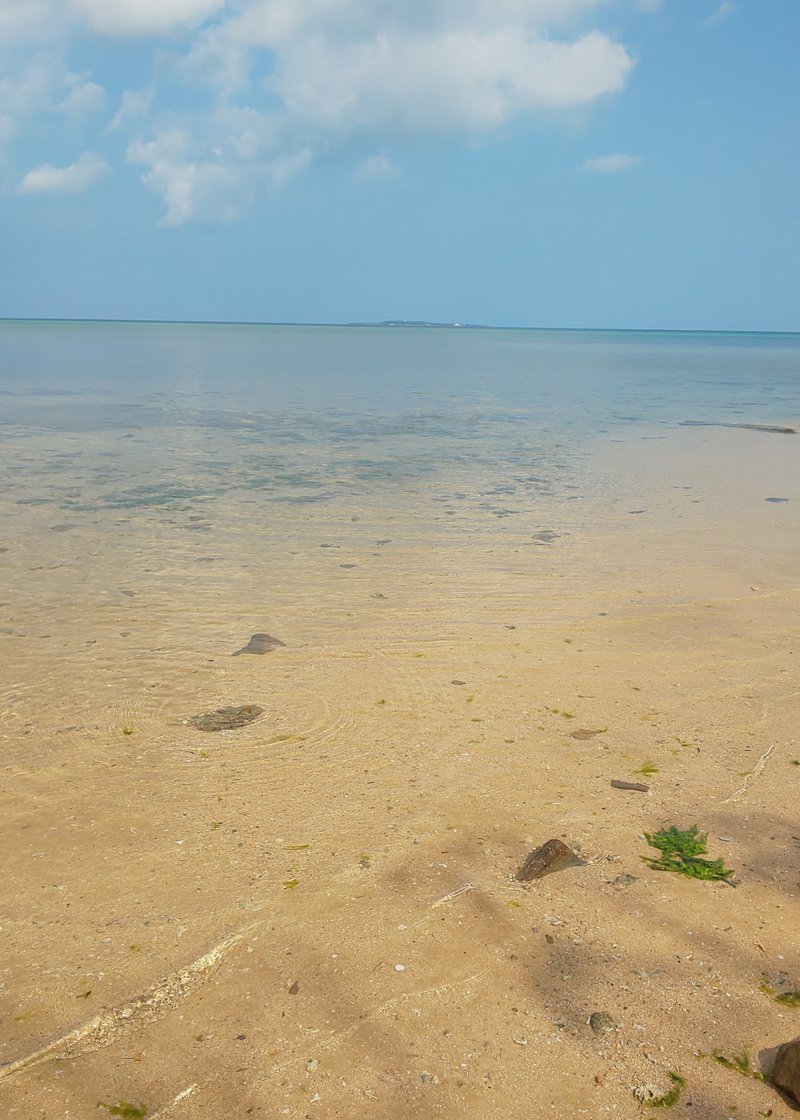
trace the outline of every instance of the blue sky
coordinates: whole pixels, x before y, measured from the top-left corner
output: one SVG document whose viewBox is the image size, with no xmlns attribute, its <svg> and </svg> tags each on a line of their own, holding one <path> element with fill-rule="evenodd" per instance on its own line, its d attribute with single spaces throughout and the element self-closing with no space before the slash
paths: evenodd
<svg viewBox="0 0 800 1120">
<path fill-rule="evenodd" d="M 0 316 L 326 322 L 399 318 L 531 326 L 800 330 L 800 3 L 796 0 L 0 0 Z"/>
</svg>

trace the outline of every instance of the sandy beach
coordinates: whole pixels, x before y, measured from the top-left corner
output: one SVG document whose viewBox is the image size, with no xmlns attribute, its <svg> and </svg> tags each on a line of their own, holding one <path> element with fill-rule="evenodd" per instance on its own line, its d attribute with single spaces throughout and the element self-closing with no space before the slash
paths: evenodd
<svg viewBox="0 0 800 1120">
<path fill-rule="evenodd" d="M 4 564 L 11 616 L 3 635 L 3 700 L 2 1113 L 9 1117 L 233 1118 L 637 1117 L 650 1110 L 636 1098 L 680 1089 L 674 1113 L 703 1120 L 793 1113 L 788 1102 L 742 1067 L 745 1054 L 759 1073 L 773 1048 L 800 1031 L 800 1011 L 774 998 L 800 987 L 797 692 L 799 475 L 794 437 L 712 428 L 606 443 L 591 466 L 606 498 L 586 509 L 554 503 L 545 522 L 501 533 L 480 509 L 422 521 L 398 505 L 369 520 L 311 521 L 284 546 L 265 546 L 243 510 L 229 509 L 208 561 L 200 535 L 126 523 L 109 551 L 101 522 L 45 533 L 50 511 L 20 506 Z M 723 859 L 735 883 L 698 881 L 648 867 L 645 835 L 671 824 L 708 833 L 708 857 Z M 584 862 L 526 885 L 514 879 L 525 854 L 553 837 L 564 841 Z M 199 731 L 192 717 L 241 704 L 263 709 L 251 723 L 233 730 Z M 264 632 L 284 642 L 262 654 L 231 656 Z M 647 784 L 648 793 L 612 788 L 612 780 Z"/>
</svg>

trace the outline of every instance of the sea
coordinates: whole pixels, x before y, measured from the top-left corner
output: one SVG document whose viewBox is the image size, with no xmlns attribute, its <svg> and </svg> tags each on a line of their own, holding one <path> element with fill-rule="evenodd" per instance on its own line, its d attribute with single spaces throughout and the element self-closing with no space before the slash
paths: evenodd
<svg viewBox="0 0 800 1120">
<path fill-rule="evenodd" d="M 415 327 L 40 321 L 4 321 L 0 323 L 0 431 L 2 623 L 5 710 L 20 710 L 21 696 L 48 696 L 53 704 L 111 674 L 115 689 L 139 697 L 149 676 L 175 681 L 262 632 L 311 648 L 339 643 L 374 652 L 387 640 L 431 639 L 527 612 L 542 620 L 593 616 L 643 597 L 651 603 L 708 597 L 769 578 L 786 588 L 795 578 L 800 410 L 800 335 Z"/>
</svg>

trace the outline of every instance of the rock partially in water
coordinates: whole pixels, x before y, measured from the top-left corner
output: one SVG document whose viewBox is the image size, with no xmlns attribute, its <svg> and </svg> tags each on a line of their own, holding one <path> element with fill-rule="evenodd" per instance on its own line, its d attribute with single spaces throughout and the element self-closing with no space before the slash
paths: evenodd
<svg viewBox="0 0 800 1120">
<path fill-rule="evenodd" d="M 201 731 L 212 732 L 236 729 L 246 726 L 254 721 L 263 713 L 264 709 L 254 703 L 240 706 L 223 708 L 199 714 L 188 719 L 186 723 Z"/>
<path fill-rule="evenodd" d="M 791 1041 L 784 1044 L 779 1048 L 771 1074 L 772 1083 L 791 1097 L 800 1105 L 800 1036 Z"/>
<path fill-rule="evenodd" d="M 571 866 L 581 866 L 585 863 L 574 851 L 561 841 L 555 838 L 549 840 L 543 845 L 529 853 L 516 875 L 518 881 L 527 882 L 537 880 L 548 874 L 558 871 Z"/>
<path fill-rule="evenodd" d="M 266 633 L 255 633 L 251 637 L 247 645 L 236 651 L 231 655 L 235 657 L 244 654 L 254 654 L 259 655 L 264 654 L 285 646 L 284 642 Z"/>
<path fill-rule="evenodd" d="M 681 426 L 704 427 L 708 427 L 712 426 L 716 427 L 735 428 L 760 432 L 778 434 L 798 434 L 797 429 L 788 426 L 748 423 L 720 422 L 689 420 L 681 421 Z"/>
</svg>

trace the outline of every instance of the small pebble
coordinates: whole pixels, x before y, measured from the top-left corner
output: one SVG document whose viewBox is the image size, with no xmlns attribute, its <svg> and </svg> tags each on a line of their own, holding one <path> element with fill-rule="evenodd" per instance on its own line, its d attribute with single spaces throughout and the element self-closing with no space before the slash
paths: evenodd
<svg viewBox="0 0 800 1120">
<path fill-rule="evenodd" d="M 405 965 L 401 963 L 396 963 L 394 966 L 394 970 L 397 972 L 401 972 L 405 971 Z"/>
<path fill-rule="evenodd" d="M 616 1029 L 616 1024 L 612 1016 L 609 1013 L 602 1011 L 591 1013 L 588 1022 L 594 1034 L 599 1035 L 607 1033 Z"/>
</svg>

